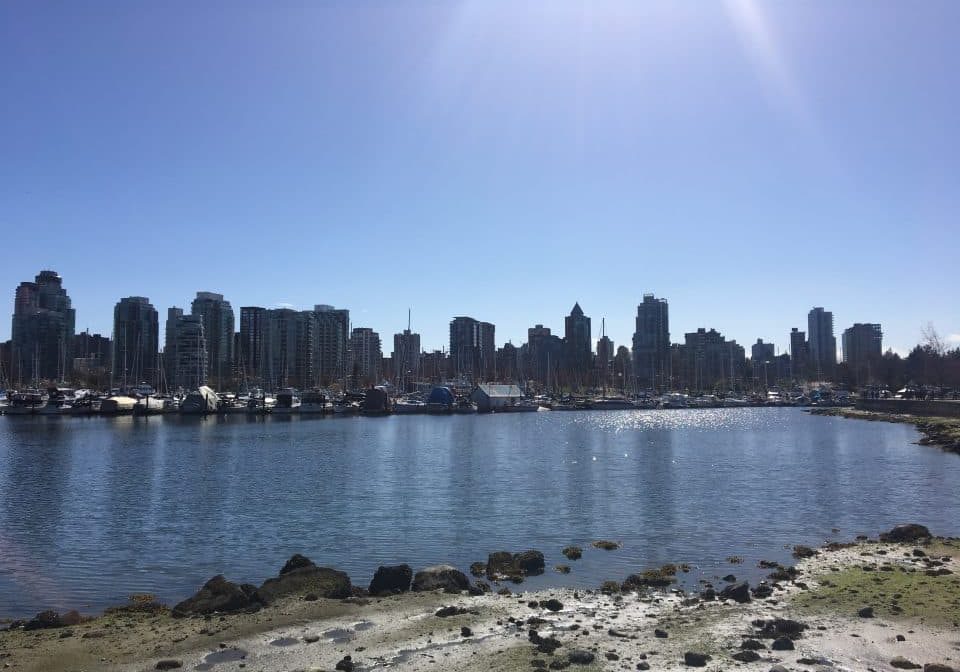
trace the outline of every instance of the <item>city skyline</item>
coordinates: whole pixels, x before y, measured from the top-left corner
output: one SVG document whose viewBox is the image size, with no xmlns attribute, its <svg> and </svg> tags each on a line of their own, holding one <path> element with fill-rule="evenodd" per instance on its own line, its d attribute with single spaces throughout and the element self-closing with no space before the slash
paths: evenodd
<svg viewBox="0 0 960 672">
<path fill-rule="evenodd" d="M 193 299 L 179 301 L 183 305 L 189 305 L 199 300 L 208 301 L 212 299 L 222 301 L 229 311 L 229 325 L 235 325 L 230 333 L 240 336 L 242 311 L 246 309 L 274 311 L 308 312 L 333 309 L 331 305 L 315 303 L 306 307 L 297 307 L 287 303 L 279 303 L 272 306 L 253 306 L 232 301 L 221 293 L 204 290 L 195 290 Z M 730 331 L 721 325 L 715 325 L 702 321 L 691 327 L 676 327 L 671 317 L 669 342 L 682 342 L 682 335 L 705 328 L 716 328 L 742 346 L 749 347 L 758 339 L 773 347 L 776 355 L 792 353 L 790 331 L 773 338 L 766 336 L 733 336 Z M 500 337 L 500 322 L 491 321 L 499 333 L 493 344 L 497 349 L 508 343 L 518 346 L 527 341 L 530 328 L 544 327 L 556 334 L 564 334 L 564 323 L 569 320 L 569 311 L 553 317 L 553 322 L 546 320 L 528 324 L 518 338 Z M 118 303 L 133 299 L 145 301 L 149 304 L 157 303 L 149 296 L 117 297 L 109 309 L 110 319 L 106 328 L 102 330 L 88 327 L 77 318 L 75 333 L 99 334 L 108 337 L 114 336 L 114 314 Z M 835 362 L 844 362 L 844 353 L 841 336 L 848 325 L 860 325 L 861 320 L 846 321 L 833 319 L 833 311 L 826 310 L 825 314 L 830 316 L 830 329 L 834 342 Z M 347 317 L 350 331 L 356 328 L 367 328 L 382 334 L 381 338 L 391 338 L 404 332 L 407 325 L 387 326 L 371 323 L 360 323 L 353 319 L 351 309 L 345 306 Z M 888 328 L 882 320 L 870 320 L 878 324 L 884 324 L 883 352 L 891 350 L 903 357 L 924 338 L 922 332 L 931 322 L 918 325 L 916 340 L 902 349 L 892 346 L 888 340 Z M 448 351 L 450 343 L 449 332 L 450 320 L 457 319 L 453 312 L 439 328 L 444 334 L 440 343 L 421 345 L 421 352 Z M 636 311 L 643 308 L 649 300 L 668 302 L 670 313 L 680 312 L 668 297 L 646 291 L 633 306 L 634 313 L 630 322 L 636 321 Z M 797 329 L 809 337 L 809 321 L 815 312 L 825 310 L 821 305 L 808 308 L 806 317 L 798 317 L 789 329 Z M 55 269 L 45 267 L 34 274 L 39 278 L 42 273 L 53 273 L 64 283 L 71 300 L 73 313 L 78 313 L 78 304 L 69 282 Z M 638 329 L 634 325 L 630 334 L 613 335 L 606 326 L 606 336 L 616 343 L 630 346 Z M 937 331 L 948 347 L 960 347 L 960 334 Z M 420 342 L 424 342 L 424 332 L 438 331 L 436 324 L 426 329 L 411 321 L 411 333 L 416 334 Z M 160 321 L 158 343 L 162 346 L 167 340 L 167 323 Z M 590 334 L 591 349 L 595 352 L 602 335 L 598 329 Z M 155 307 L 159 314 L 176 309 L 180 306 Z M 587 316 L 588 325 L 591 318 L 602 319 L 591 314 Z M 408 308 L 408 319 L 412 319 L 413 310 Z M 580 301 L 574 301 L 575 308 L 580 308 Z M 0 342 L 6 340 L 0 331 Z M 604 317 L 608 324 L 612 318 Z M 184 314 L 191 314 L 189 309 Z"/>
<path fill-rule="evenodd" d="M 41 268 L 55 268 L 69 283 L 78 330 L 109 333 L 114 303 L 123 296 L 146 296 L 159 311 L 186 304 L 198 289 L 222 294 L 233 304 L 308 309 L 318 302 L 350 307 L 353 323 L 388 335 L 402 330 L 409 307 L 424 349 L 442 348 L 450 315 L 481 315 L 497 324 L 497 342 L 521 343 L 528 327 L 541 322 L 558 334 L 575 300 L 618 343 L 628 343 L 643 292 L 668 298 L 675 335 L 711 327 L 747 346 L 760 338 L 786 353 L 790 327 L 806 330 L 804 317 L 813 305 L 832 310 L 837 328 L 856 323 L 883 323 L 885 345 L 904 355 L 929 321 L 954 345 L 960 343 L 960 318 L 948 282 L 960 244 L 957 91 L 951 64 L 960 61 L 960 5 L 937 0 L 907 9 L 842 1 L 828 4 L 729 2 L 693 6 L 653 0 L 648 3 L 458 3 L 322 4 L 294 9 L 246 3 L 69 6 L 17 2 L 0 5 L 0 59 L 11 65 L 0 74 L 7 104 L 0 111 L 0 216 L 5 254 L 0 287 L 12 287 Z M 10 334 L 10 312 L 2 311 L 0 335 Z"/>
</svg>

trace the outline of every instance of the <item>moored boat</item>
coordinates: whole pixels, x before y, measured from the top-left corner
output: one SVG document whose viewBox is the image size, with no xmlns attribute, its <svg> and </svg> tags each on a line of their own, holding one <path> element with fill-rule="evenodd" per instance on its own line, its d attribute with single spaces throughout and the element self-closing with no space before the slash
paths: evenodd
<svg viewBox="0 0 960 672">
<path fill-rule="evenodd" d="M 212 389 L 206 386 L 202 386 L 188 393 L 182 402 L 180 408 L 180 413 L 191 415 L 216 413 L 219 405 L 219 397 Z"/>
</svg>

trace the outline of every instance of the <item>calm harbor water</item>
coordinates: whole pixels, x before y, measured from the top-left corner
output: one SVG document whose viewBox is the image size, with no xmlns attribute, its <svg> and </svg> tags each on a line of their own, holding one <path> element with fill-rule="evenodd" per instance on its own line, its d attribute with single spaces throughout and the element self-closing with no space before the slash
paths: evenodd
<svg viewBox="0 0 960 672">
<path fill-rule="evenodd" d="M 960 535 L 960 457 L 914 444 L 918 434 L 910 426 L 810 416 L 796 408 L 672 411 L 529 413 L 485 416 L 354 418 L 54 418 L 0 417 L 0 616 L 28 616 L 44 608 L 95 610 L 124 601 L 131 592 L 151 592 L 172 603 L 188 595 L 214 573 L 259 584 L 296 552 L 348 572 L 355 584 L 366 586 L 377 565 L 406 562 L 415 568 L 447 561 L 464 568 L 493 551 L 536 548 L 546 553 L 548 566 L 565 561 L 559 551 L 571 542 L 585 547 L 584 557 L 567 577 L 549 571 L 524 586 L 591 585 L 670 561 L 693 563 L 694 575 L 756 575 L 756 559 L 788 560 L 788 545 L 877 533 L 901 521 L 924 522 L 937 534 Z M 587 548 L 593 539 L 622 541 L 622 549 L 610 552 Z M 733 553 L 745 557 L 745 564 L 731 568 L 724 559 Z"/>
</svg>

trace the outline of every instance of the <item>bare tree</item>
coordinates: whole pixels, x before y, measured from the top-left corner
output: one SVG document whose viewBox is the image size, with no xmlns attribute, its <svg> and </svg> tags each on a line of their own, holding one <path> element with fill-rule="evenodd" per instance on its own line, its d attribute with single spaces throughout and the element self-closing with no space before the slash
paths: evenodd
<svg viewBox="0 0 960 672">
<path fill-rule="evenodd" d="M 946 347 L 945 342 L 939 334 L 934 326 L 933 322 L 928 322 L 925 326 L 921 328 L 922 345 L 932 353 L 939 357 L 943 357 L 946 351 Z"/>
</svg>

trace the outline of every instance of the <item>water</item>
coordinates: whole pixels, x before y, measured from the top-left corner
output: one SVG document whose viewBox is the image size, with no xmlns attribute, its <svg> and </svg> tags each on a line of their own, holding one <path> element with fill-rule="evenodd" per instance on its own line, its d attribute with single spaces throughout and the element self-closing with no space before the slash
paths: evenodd
<svg viewBox="0 0 960 672">
<path fill-rule="evenodd" d="M 541 549 L 549 566 L 566 561 L 559 552 L 568 543 L 584 546 L 584 556 L 566 576 L 549 571 L 523 585 L 534 588 L 552 585 L 591 586 L 670 561 L 694 564 L 692 576 L 755 575 L 756 559 L 789 560 L 788 545 L 876 534 L 898 522 L 921 521 L 940 534 L 960 535 L 960 457 L 913 444 L 919 436 L 911 426 L 811 416 L 796 409 L 725 409 L 717 410 L 500 414 L 485 416 L 354 418 L 0 418 L 0 616 L 25 616 L 46 608 L 94 610 L 122 602 L 133 592 L 151 592 L 170 604 L 191 594 L 209 577 L 222 572 L 234 580 L 261 583 L 296 552 L 348 572 L 356 584 L 366 586 L 378 565 L 406 562 L 415 568 L 444 561 L 465 568 L 495 550 Z M 621 541 L 623 548 L 610 552 L 588 548 L 594 538 Z M 744 565 L 729 566 L 726 556 L 743 555 Z"/>
</svg>

